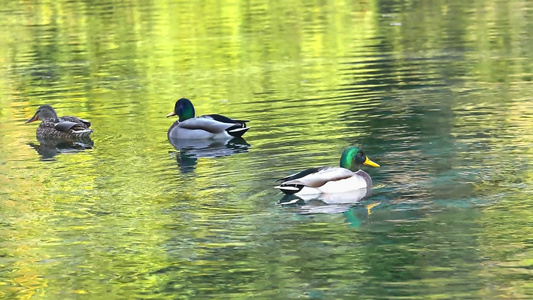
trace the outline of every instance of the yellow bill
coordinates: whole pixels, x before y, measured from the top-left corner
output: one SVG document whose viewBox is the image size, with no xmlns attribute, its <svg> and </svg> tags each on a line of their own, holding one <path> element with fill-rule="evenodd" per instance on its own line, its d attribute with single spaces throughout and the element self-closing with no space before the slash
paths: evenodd
<svg viewBox="0 0 533 300">
<path fill-rule="evenodd" d="M 362 163 L 365 165 L 366 165 L 374 167 L 380 167 L 380 165 L 372 161 L 367 157 L 366 158 L 365 162 Z"/>
</svg>

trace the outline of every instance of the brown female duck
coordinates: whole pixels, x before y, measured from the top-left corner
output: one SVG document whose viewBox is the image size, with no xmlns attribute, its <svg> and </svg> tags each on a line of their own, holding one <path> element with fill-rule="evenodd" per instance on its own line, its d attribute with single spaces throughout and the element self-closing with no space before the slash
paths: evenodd
<svg viewBox="0 0 533 300">
<path fill-rule="evenodd" d="M 37 129 L 36 134 L 38 139 L 60 139 L 70 141 L 88 137 L 94 131 L 89 128 L 91 124 L 89 121 L 71 116 L 58 117 L 54 109 L 49 105 L 42 105 L 37 110 L 34 116 L 24 123 L 29 123 L 38 120 L 42 121 Z"/>
</svg>

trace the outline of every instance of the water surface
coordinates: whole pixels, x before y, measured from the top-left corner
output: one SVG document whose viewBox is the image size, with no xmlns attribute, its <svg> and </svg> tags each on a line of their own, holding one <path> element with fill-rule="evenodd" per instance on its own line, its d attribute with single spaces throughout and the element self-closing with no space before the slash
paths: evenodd
<svg viewBox="0 0 533 300">
<path fill-rule="evenodd" d="M 108 1 L 58 1 L 34 3 L 13 0 L 0 5 L 0 72 L 0 297 L 15 299 L 251 298 L 268 299 L 320 298 L 325 299 L 529 298 L 533 293 L 531 265 L 532 258 L 533 103 L 531 99 L 532 57 L 532 8 L 529 1 L 354 1 L 308 2 L 228 1 L 192 3 L 188 1 L 151 2 Z M 341 151 L 348 145 L 358 145 L 382 168 L 366 170 L 374 180 L 373 194 L 363 201 L 342 207 L 280 206 L 282 194 L 274 189 L 276 179 L 307 167 L 338 164 Z M 179 97 L 191 98 L 198 114 L 217 113 L 250 120 L 251 129 L 241 140 L 202 145 L 172 145 L 165 134 L 174 120 L 165 118 Z M 92 121 L 94 147 L 84 150 L 38 152 L 34 124 L 23 124 L 42 103 L 54 106 L 60 115 L 75 115 Z"/>
</svg>

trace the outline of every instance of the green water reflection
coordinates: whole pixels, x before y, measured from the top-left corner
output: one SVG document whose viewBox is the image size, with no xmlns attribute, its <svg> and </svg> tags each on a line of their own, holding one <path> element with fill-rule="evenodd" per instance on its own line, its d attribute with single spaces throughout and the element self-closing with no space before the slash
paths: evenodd
<svg viewBox="0 0 533 300">
<path fill-rule="evenodd" d="M 530 298 L 532 293 L 532 213 L 533 103 L 531 99 L 532 57 L 532 10 L 530 1 L 324 1 L 320 2 L 270 1 L 59 1 L 46 2 L 10 1 L 0 4 L 0 139 L 0 297 L 11 299 L 259 298 L 264 299 L 320 298 L 327 299 Z M 281 207 L 274 180 L 306 167 L 337 164 L 340 153 L 349 143 L 361 146 L 382 168 L 367 170 L 375 182 L 372 197 L 331 213 L 304 214 L 299 206 Z M 191 98 L 198 113 L 216 113 L 251 120 L 245 140 L 185 146 L 167 141 L 166 132 L 173 121 L 165 117 L 179 97 Z M 47 154 L 37 151 L 36 124 L 23 124 L 40 104 L 52 104 L 60 115 L 74 115 L 92 121 L 93 148 Z"/>
</svg>

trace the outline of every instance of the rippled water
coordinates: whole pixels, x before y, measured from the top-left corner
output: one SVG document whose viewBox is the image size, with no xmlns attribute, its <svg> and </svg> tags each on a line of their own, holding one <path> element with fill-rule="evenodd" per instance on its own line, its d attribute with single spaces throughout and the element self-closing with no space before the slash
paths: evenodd
<svg viewBox="0 0 533 300">
<path fill-rule="evenodd" d="M 532 294 L 532 215 L 533 102 L 531 98 L 532 58 L 532 7 L 530 1 L 421 1 L 307 2 L 229 1 L 141 3 L 125 1 L 59 1 L 35 3 L 16 1 L 0 4 L 0 70 L 0 297 L 15 299 L 251 298 L 270 299 L 317 298 L 326 299 L 529 298 Z M 274 189 L 276 179 L 310 166 L 337 165 L 341 152 L 347 145 L 359 145 L 381 168 L 367 170 L 375 184 L 370 198 L 347 205 L 326 205 L 315 200 L 304 205 L 281 206 L 282 194 Z M 165 118 L 179 97 L 191 98 L 198 114 L 217 113 L 252 121 L 244 139 L 191 145 L 168 142 L 166 132 L 174 120 Z M 53 105 L 60 115 L 75 115 L 92 121 L 93 149 L 44 149 L 35 138 L 36 124 L 23 124 L 41 104 Z"/>
</svg>

